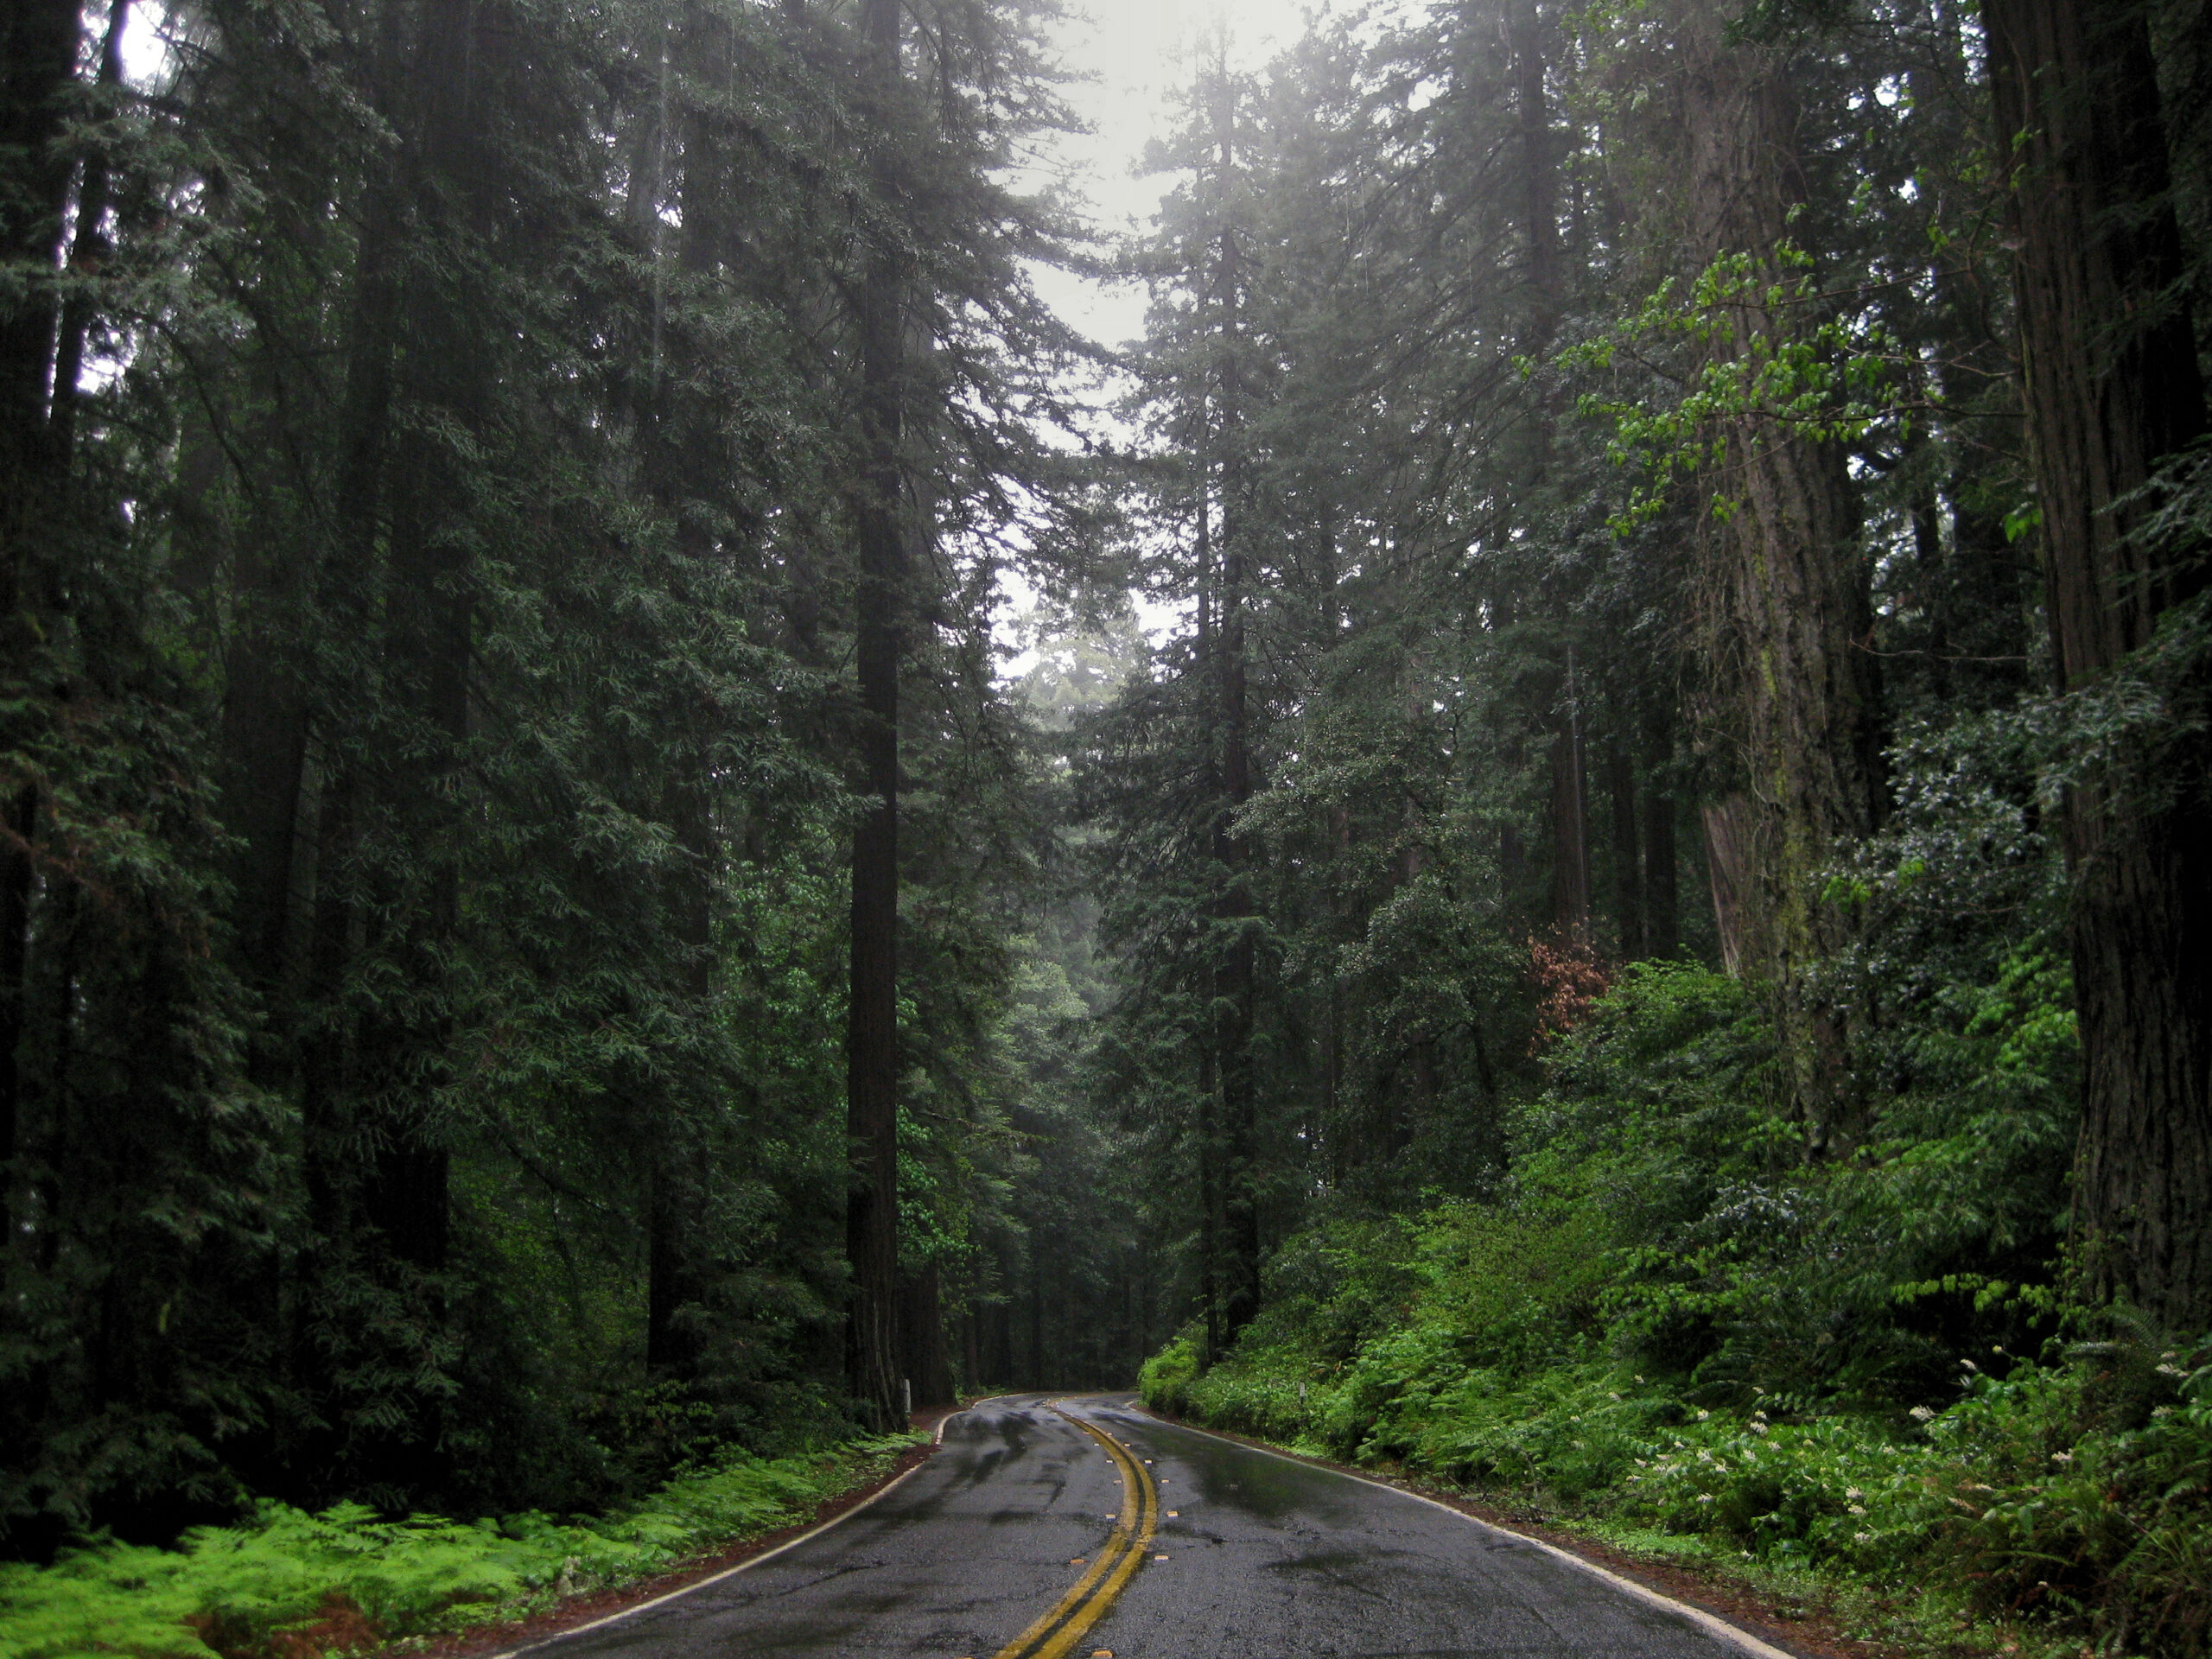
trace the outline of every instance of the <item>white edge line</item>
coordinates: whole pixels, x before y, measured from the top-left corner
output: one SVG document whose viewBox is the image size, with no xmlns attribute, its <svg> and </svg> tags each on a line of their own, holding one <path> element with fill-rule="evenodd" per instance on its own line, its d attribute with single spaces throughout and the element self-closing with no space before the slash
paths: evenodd
<svg viewBox="0 0 2212 1659">
<path fill-rule="evenodd" d="M 1197 1427 L 1159 1418 L 1140 1403 L 1133 1408 L 1163 1426 L 1179 1428 L 1362 1484 L 1424 1503 L 1483 1529 L 1514 1537 L 1608 1583 L 1646 1604 L 1682 1615 L 1701 1628 L 1764 1659 L 1797 1659 L 1793 1656 L 1708 1611 L 1669 1597 L 1547 1541 L 1478 1518 L 1421 1492 Z"/>
<path fill-rule="evenodd" d="M 704 1588 L 763 1564 L 834 1528 L 874 1504 L 926 1466 L 928 1459 L 925 1459 L 846 1510 L 771 1549 L 672 1591 L 515 1648 L 488 1656 L 484 1659 L 510 1659 L 620 1621 Z M 931 1444 L 941 1446 L 946 1424 L 961 1412 L 950 1413 L 938 1423 Z"/>
</svg>

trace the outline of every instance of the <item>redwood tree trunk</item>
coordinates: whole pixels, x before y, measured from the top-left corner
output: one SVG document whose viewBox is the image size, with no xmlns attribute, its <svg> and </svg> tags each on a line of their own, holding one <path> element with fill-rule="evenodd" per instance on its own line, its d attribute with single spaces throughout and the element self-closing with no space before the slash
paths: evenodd
<svg viewBox="0 0 2212 1659">
<path fill-rule="evenodd" d="M 1235 225 L 1225 223 L 1221 231 L 1217 273 L 1220 422 L 1224 440 L 1221 476 L 1220 713 L 1223 746 L 1222 812 L 1217 826 L 1217 852 L 1226 874 L 1220 914 L 1228 934 L 1217 1002 L 1220 1055 L 1223 1217 L 1221 1293 L 1223 1340 L 1230 1343 L 1259 1311 L 1260 1250 L 1257 1195 L 1257 1088 L 1253 1047 L 1257 986 L 1249 837 L 1229 826 L 1252 796 L 1246 630 L 1249 579 L 1247 478 L 1242 462 L 1241 307 L 1242 260 Z M 1224 80 L 1217 117 L 1220 168 L 1225 181 L 1236 167 L 1232 97 Z"/>
<path fill-rule="evenodd" d="M 1620 957 L 1624 961 L 1641 960 L 1646 953 L 1643 924 L 1644 901 L 1636 812 L 1636 790 L 1631 752 L 1625 739 L 1618 731 L 1608 740 L 1606 763 Z"/>
<path fill-rule="evenodd" d="M 51 418 L 48 397 L 58 316 L 50 278 L 62 241 L 73 168 L 58 145 L 79 43 L 80 10 L 75 0 L 18 0 L 0 13 L 0 257 L 21 286 L 0 290 L 0 696 L 16 700 L 40 638 L 55 529 L 63 521 L 67 480 L 66 430 Z M 29 845 L 38 818 L 35 791 L 10 789 L 0 822 L 0 1219 L 9 1249 L 29 1246 L 13 1225 L 10 1163 L 17 1153 L 22 1106 L 17 1051 L 25 1030 L 33 869 Z M 0 741 L 11 747 L 21 731 L 18 716 L 0 728 Z"/>
<path fill-rule="evenodd" d="M 1561 944 L 1586 947 L 1591 943 L 1591 880 L 1584 741 L 1573 655 L 1570 647 L 1567 680 L 1556 716 L 1551 754 L 1551 819 L 1554 845 L 1553 892 L 1554 930 Z"/>
<path fill-rule="evenodd" d="M 1646 768 L 1642 814 L 1645 950 L 1654 957 L 1673 957 L 1680 946 L 1680 931 L 1676 832 L 1677 800 L 1667 780 L 1672 764 L 1672 734 L 1667 698 L 1653 698 L 1646 733 Z"/>
<path fill-rule="evenodd" d="M 2203 565 L 2164 569 L 2133 534 L 2145 514 L 2137 493 L 2162 459 L 2202 434 L 2205 412 L 2170 183 L 2155 64 L 2141 9 L 2088 0 L 1992 0 L 1984 9 L 1999 155 L 2009 161 L 2025 416 L 2041 504 L 2046 601 L 2058 664 L 2068 690 L 2091 685 L 2152 636 L 2161 613 L 2202 588 Z M 2159 790 L 2124 776 L 2074 791 L 2065 804 L 2065 845 L 2075 880 L 2070 941 L 2085 1080 L 2073 1221 L 2100 1289 L 2132 1297 L 2164 1324 L 2189 1330 L 2212 1325 L 2212 840 L 2201 815 L 2209 755 L 2201 734 L 2159 760 Z"/>
<path fill-rule="evenodd" d="M 1738 505 L 1705 527 L 1703 575 L 1720 742 L 1744 756 L 1743 794 L 1758 823 L 1738 843 L 1752 855 L 1737 919 L 1745 968 L 1771 985 L 1792 1093 L 1810 1156 L 1841 1150 L 1860 1132 L 1844 1020 L 1806 970 L 1846 942 L 1848 920 L 1818 898 L 1818 878 L 1840 844 L 1873 828 L 1878 792 L 1876 660 L 1859 645 L 1871 626 L 1870 568 L 1859 546 L 1859 508 L 1841 445 L 1811 441 L 1756 410 L 1730 418 L 1728 461 L 1713 484 Z M 1775 49 L 1729 41 L 1724 12 L 1713 0 L 1689 0 L 1678 11 L 1689 247 L 1700 261 L 1731 253 L 1751 257 L 1756 286 L 1732 312 L 1735 336 L 1715 349 L 1745 353 L 1756 337 L 1786 341 L 1805 325 L 1790 307 L 1765 305 L 1758 293 L 1792 274 L 1774 255 L 1789 234 L 1789 210 L 1802 196 L 1796 102 L 1787 60 Z"/>
<path fill-rule="evenodd" d="M 858 298 L 861 383 L 861 448 L 865 472 L 858 493 L 859 588 L 855 657 L 862 720 L 860 741 L 861 792 L 870 804 L 855 832 L 852 867 L 848 1130 L 855 1163 L 848 1200 L 847 1246 L 854 1287 L 848 1325 L 848 1386 L 876 1427 L 887 1430 L 900 1422 L 896 993 L 898 717 L 906 558 L 899 519 L 901 271 L 895 249 L 872 249 Z M 867 100 L 874 113 L 878 175 L 887 168 L 892 111 L 900 73 L 899 0 L 867 0 L 861 18 Z"/>
</svg>

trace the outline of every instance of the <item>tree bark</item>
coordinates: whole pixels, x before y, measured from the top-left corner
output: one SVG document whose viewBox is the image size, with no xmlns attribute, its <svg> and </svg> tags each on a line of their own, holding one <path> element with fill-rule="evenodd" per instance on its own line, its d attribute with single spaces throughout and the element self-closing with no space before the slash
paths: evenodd
<svg viewBox="0 0 2212 1659">
<path fill-rule="evenodd" d="M 1222 808 L 1216 827 L 1216 851 L 1225 877 L 1219 912 L 1226 936 L 1217 1005 L 1221 1078 L 1222 1218 L 1222 1338 L 1230 1344 L 1259 1310 L 1260 1249 L 1256 1186 L 1256 1078 L 1253 1050 L 1256 972 L 1250 842 L 1231 823 L 1251 798 L 1246 629 L 1249 573 L 1246 530 L 1248 480 L 1243 466 L 1241 327 L 1242 259 L 1236 226 L 1224 219 L 1220 230 L 1216 286 L 1221 453 L 1219 688 L 1223 745 Z M 1216 111 L 1219 164 L 1224 185 L 1236 167 L 1233 93 L 1224 76 Z"/>
<path fill-rule="evenodd" d="M 1640 866 L 1640 847 L 1636 814 L 1636 783 L 1632 753 L 1626 741 L 1618 729 L 1607 739 L 1606 762 L 1619 953 L 1623 961 L 1637 961 L 1645 956 L 1643 880 Z"/>
<path fill-rule="evenodd" d="M 2025 414 L 2042 512 L 2046 603 L 2059 670 L 2067 690 L 2092 687 L 2152 638 L 2165 610 L 2202 591 L 2207 575 L 2201 558 L 2165 566 L 2136 533 L 2150 506 L 2138 496 L 2160 461 L 2203 433 L 2205 415 L 2151 42 L 2140 8 L 2087 0 L 1993 0 L 1984 9 L 1999 155 L 2007 165 Z M 2159 778 L 2111 777 L 2072 791 L 2064 805 L 2064 842 L 2075 880 L 2070 949 L 2085 1072 L 2073 1225 L 2098 1289 L 2134 1299 L 2163 1324 L 2188 1330 L 2212 1325 L 2212 847 L 2200 805 L 2212 758 L 2198 734 L 2158 760 Z"/>
<path fill-rule="evenodd" d="M 1669 705 L 1664 697 L 1653 699 L 1646 732 L 1644 792 L 1642 816 L 1645 911 L 1644 938 L 1646 951 L 1653 957 L 1672 957 L 1681 947 L 1676 834 L 1677 799 L 1666 782 L 1674 760 Z"/>
<path fill-rule="evenodd" d="M 48 392 L 59 315 L 51 279 L 61 246 L 72 179 L 72 163 L 60 144 L 79 42 L 82 14 L 75 0 L 20 0 L 0 16 L 0 257 L 20 287 L 0 308 L 0 690 L 11 700 L 19 695 L 41 636 L 57 530 L 64 521 L 67 486 L 67 437 L 53 418 Z M 0 843 L 0 1225 L 7 1226 L 10 1249 L 18 1244 L 8 1166 L 17 1154 L 22 1105 L 19 1051 L 25 1033 L 37 793 L 27 785 L 10 791 Z M 22 734 L 13 719 L 0 737 L 11 748 Z"/>
<path fill-rule="evenodd" d="M 1839 845 L 1873 827 L 1878 796 L 1875 659 L 1859 645 L 1871 628 L 1870 569 L 1859 550 L 1859 510 L 1841 445 L 1806 440 L 1783 422 L 1752 410 L 1728 420 L 1729 457 L 1713 484 L 1738 505 L 1703 531 L 1708 650 L 1726 709 L 1722 741 L 1745 757 L 1744 795 L 1761 820 L 1757 835 L 1736 838 L 1756 858 L 1739 901 L 1738 942 L 1757 942 L 1741 963 L 1770 983 L 1795 1103 L 1810 1155 L 1841 1149 L 1859 1132 L 1844 1016 L 1824 998 L 1808 969 L 1845 943 L 1848 919 L 1819 900 L 1816 880 Z M 1789 234 L 1790 209 L 1803 194 L 1789 64 L 1773 48 L 1729 41 L 1721 6 L 1690 0 L 1679 13 L 1689 246 L 1701 262 L 1738 252 L 1752 258 L 1755 289 L 1732 312 L 1734 334 L 1715 349 L 1744 352 L 1758 336 L 1783 341 L 1802 326 L 1788 308 L 1765 305 L 1762 285 L 1789 275 L 1775 252 Z"/>
<path fill-rule="evenodd" d="M 1586 948 L 1591 942 L 1591 880 L 1583 729 L 1574 652 L 1568 647 L 1567 676 L 1554 720 L 1554 730 L 1551 753 L 1551 821 L 1553 830 L 1553 900 L 1554 932 L 1562 944 Z"/>
<path fill-rule="evenodd" d="M 899 466 L 903 270 L 895 248 L 870 248 L 857 299 L 861 372 L 859 484 L 856 505 L 859 575 L 855 653 L 861 718 L 860 741 L 861 792 L 870 804 L 855 831 L 852 868 L 850 991 L 848 1032 L 848 1135 L 855 1162 L 848 1198 L 847 1246 L 854 1285 L 848 1325 L 848 1387 L 875 1427 L 887 1430 L 901 1421 L 899 1322 L 897 980 L 899 692 L 906 579 Z M 863 100 L 873 118 L 872 162 L 879 186 L 889 181 L 892 121 L 900 75 L 899 0 L 866 0 L 861 14 Z"/>
</svg>

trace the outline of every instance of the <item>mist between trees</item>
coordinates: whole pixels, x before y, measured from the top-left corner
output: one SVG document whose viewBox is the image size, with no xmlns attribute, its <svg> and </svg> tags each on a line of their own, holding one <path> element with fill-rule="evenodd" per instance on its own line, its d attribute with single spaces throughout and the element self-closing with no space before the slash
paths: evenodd
<svg viewBox="0 0 2212 1659">
<path fill-rule="evenodd" d="M 802 1452 L 986 1388 L 1126 1386 L 1162 1350 L 1164 1398 L 1235 1416 L 1230 1378 L 1353 1363 L 1441 1330 L 1407 1379 L 1624 1364 L 1715 1409 L 1783 1391 L 1803 1418 L 1950 1406 L 1962 1355 L 2183 1352 L 2212 1322 L 2212 903 L 2202 332 L 2212 46 L 2202 3 L 1451 0 L 1389 18 L 1326 14 L 1261 72 L 1203 40 L 1151 168 L 1166 194 L 1147 232 L 1114 245 L 1014 165 L 1068 121 L 1052 0 L 23 2 L 5 21 L 0 290 L 0 1158 L 6 1164 L 0 1526 L 18 1557 L 103 1526 L 148 1543 L 267 1498 L 462 1514 L 603 1508 L 717 1457 Z M 1038 262 L 1146 284 L 1147 334 L 1124 353 L 1078 339 L 1036 298 Z M 1342 1398 L 1333 1443 L 1398 1456 L 1420 1440 L 1389 1391 Z M 2085 1381 L 2078 1432 L 2142 1429 L 2163 1384 L 2108 1399 Z M 1039 594 L 1023 676 L 1003 676 L 1006 571 Z M 2195 1640 L 2143 1589 L 2117 1640 Z M 1146 636 L 1136 596 L 1180 607 L 1181 626 Z"/>
</svg>

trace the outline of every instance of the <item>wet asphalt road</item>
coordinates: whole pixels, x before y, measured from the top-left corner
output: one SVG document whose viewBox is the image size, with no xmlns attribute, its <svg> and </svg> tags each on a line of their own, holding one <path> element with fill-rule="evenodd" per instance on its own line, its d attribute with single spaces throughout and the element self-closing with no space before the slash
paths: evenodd
<svg viewBox="0 0 2212 1659">
<path fill-rule="evenodd" d="M 940 1452 L 879 1502 L 795 1548 L 688 1594 L 536 1649 L 546 1659 L 722 1659 L 723 1656 L 807 1656 L 809 1659 L 1086 1659 L 1102 1649 L 1122 1659 L 1744 1659 L 1747 1648 L 1525 1541 L 1400 1494 L 1147 1418 L 1124 1396 L 1014 1397 L 985 1402 L 949 1421 Z"/>
</svg>

